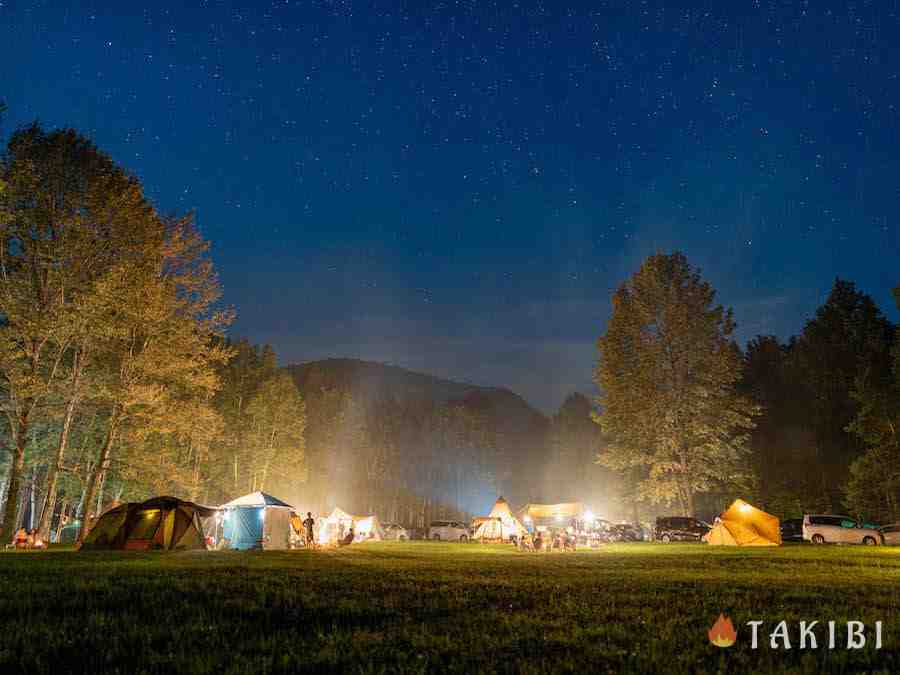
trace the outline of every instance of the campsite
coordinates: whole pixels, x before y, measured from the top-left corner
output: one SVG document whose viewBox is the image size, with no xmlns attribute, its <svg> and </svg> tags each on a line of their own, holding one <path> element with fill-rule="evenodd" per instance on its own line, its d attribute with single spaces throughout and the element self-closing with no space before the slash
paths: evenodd
<svg viewBox="0 0 900 675">
<path fill-rule="evenodd" d="M 704 2 L 253 1 L 0 2 L 0 277 L 0 673 L 360 673 L 900 673 L 900 0 Z"/>
<path fill-rule="evenodd" d="M 0 629 L 6 638 L 0 654 L 0 671 L 56 672 L 61 665 L 79 663 L 82 670 L 132 672 L 144 668 L 190 672 L 260 672 L 266 670 L 332 670 L 425 672 L 525 671 L 634 672 L 877 670 L 896 673 L 900 667 L 900 636 L 896 619 L 900 596 L 900 550 L 888 547 L 712 547 L 700 544 L 628 544 L 565 555 L 524 555 L 506 544 L 377 543 L 316 551 L 74 552 L 66 546 L 43 553 L 0 553 Z M 749 648 L 746 622 L 830 620 L 884 621 L 883 649 L 791 651 Z M 706 631 L 723 611 L 738 627 L 738 644 L 726 650 L 710 646 Z"/>
<path fill-rule="evenodd" d="M 500 496 L 487 515 L 471 519 L 472 540 L 387 542 L 377 515 L 355 516 L 338 507 L 316 519 L 314 547 L 304 540 L 305 527 L 291 505 L 265 492 L 254 492 L 211 508 L 165 496 L 112 507 L 95 522 L 82 545 L 56 544 L 43 551 L 17 550 L 0 556 L 0 630 L 12 638 L 0 655 L 0 670 L 54 671 L 56 663 L 77 663 L 79 669 L 132 671 L 153 663 L 158 669 L 197 672 L 282 670 L 447 671 L 686 671 L 723 669 L 812 672 L 900 667 L 900 636 L 895 619 L 900 602 L 900 549 L 891 546 L 855 547 L 782 544 L 777 518 L 738 498 L 723 511 L 700 543 L 600 543 L 592 536 L 594 516 L 579 502 L 528 504 L 515 510 Z M 880 648 L 803 651 L 770 648 L 769 632 L 753 638 L 749 626 L 818 621 L 822 626 L 836 619 L 862 622 Z M 721 613 L 737 626 L 736 643 L 726 651 L 710 644 L 709 630 Z M 553 533 L 567 533 L 580 544 L 570 549 L 550 547 Z M 540 552 L 528 545 L 533 536 L 549 542 Z"/>
</svg>

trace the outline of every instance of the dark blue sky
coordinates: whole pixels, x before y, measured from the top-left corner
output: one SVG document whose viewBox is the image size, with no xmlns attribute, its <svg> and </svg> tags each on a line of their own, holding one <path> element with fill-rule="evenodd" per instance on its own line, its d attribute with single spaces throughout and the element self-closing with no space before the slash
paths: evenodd
<svg viewBox="0 0 900 675">
<path fill-rule="evenodd" d="M 735 310 L 742 339 L 764 331 L 784 336 L 799 331 L 838 275 L 855 281 L 896 320 L 889 293 L 898 275 L 900 192 L 900 5 L 897 1 L 533 2 L 208 2 L 186 3 L 24 2 L 1 0 L 0 5 L 0 97 L 9 103 L 3 132 L 36 118 L 49 126 L 75 126 L 141 178 L 162 211 L 194 210 L 213 250 L 228 301 L 239 311 L 234 333 L 273 343 L 284 363 L 339 355 L 379 360 L 458 379 L 510 387 L 547 410 L 575 388 L 589 391 L 596 337 L 603 331 L 611 292 L 650 252 L 680 248 L 698 266 Z"/>
</svg>

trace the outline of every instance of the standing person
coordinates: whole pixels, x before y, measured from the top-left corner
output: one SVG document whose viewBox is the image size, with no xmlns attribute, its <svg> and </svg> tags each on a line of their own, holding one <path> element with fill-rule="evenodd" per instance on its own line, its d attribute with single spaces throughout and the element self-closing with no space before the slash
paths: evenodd
<svg viewBox="0 0 900 675">
<path fill-rule="evenodd" d="M 311 512 L 307 512 L 307 518 L 303 522 L 306 534 L 306 544 L 308 548 L 315 548 L 314 531 L 315 520 L 312 517 Z"/>
</svg>

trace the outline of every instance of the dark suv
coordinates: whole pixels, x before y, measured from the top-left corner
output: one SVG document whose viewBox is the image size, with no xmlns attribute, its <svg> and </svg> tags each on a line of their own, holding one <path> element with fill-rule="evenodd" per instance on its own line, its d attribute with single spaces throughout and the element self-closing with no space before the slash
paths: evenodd
<svg viewBox="0 0 900 675">
<path fill-rule="evenodd" d="M 780 523 L 780 528 L 782 540 L 784 542 L 804 542 L 802 528 L 803 522 L 802 518 L 783 519 Z"/>
<path fill-rule="evenodd" d="M 709 524 L 692 517 L 661 517 L 656 520 L 654 532 L 654 540 L 667 543 L 673 541 L 699 541 L 711 528 Z"/>
</svg>

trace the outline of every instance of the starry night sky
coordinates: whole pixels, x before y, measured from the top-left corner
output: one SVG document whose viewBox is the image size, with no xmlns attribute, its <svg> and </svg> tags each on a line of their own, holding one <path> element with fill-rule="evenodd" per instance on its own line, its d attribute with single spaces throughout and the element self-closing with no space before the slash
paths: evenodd
<svg viewBox="0 0 900 675">
<path fill-rule="evenodd" d="M 337 355 L 373 359 L 470 382 L 510 387 L 547 411 L 573 389 L 590 390 L 596 338 L 604 329 L 612 290 L 654 250 L 682 249 L 734 308 L 742 340 L 763 332 L 787 336 L 800 330 L 838 275 L 856 281 L 896 321 L 888 289 L 897 284 L 900 247 L 900 4 L 897 0 L 672 2 L 307 1 L 154 3 L 0 1 L 0 96 L 9 106 L 2 133 L 36 118 L 48 126 L 74 126 L 139 177 L 162 212 L 195 210 L 224 284 L 225 300 L 239 312 L 233 333 L 272 343 L 285 363 Z"/>
</svg>

